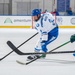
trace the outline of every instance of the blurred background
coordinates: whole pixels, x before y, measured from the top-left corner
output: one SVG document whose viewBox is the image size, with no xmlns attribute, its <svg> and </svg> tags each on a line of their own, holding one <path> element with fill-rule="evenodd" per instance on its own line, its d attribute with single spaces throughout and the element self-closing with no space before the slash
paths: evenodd
<svg viewBox="0 0 75 75">
<path fill-rule="evenodd" d="M 73 12 L 69 14 L 74 15 L 75 15 L 75 0 L 0 0 L 0 15 L 31 15 L 31 11 L 36 8 L 42 9 L 40 10 L 43 12 L 47 10 L 50 12 L 54 13 L 56 10 L 59 14 L 60 15 L 70 15 L 67 13 L 69 10 Z"/>
</svg>

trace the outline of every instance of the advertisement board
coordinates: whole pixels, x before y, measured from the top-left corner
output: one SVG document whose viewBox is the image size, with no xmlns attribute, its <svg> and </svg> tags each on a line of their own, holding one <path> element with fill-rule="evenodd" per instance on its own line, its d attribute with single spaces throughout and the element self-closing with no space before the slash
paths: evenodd
<svg viewBox="0 0 75 75">
<path fill-rule="evenodd" d="M 30 16 L 0 16 L 0 27 L 10 27 L 8 28 L 12 27 L 10 28 L 17 27 L 25 27 L 23 28 L 27 27 L 30 28 L 32 24 L 32 17 Z"/>
</svg>

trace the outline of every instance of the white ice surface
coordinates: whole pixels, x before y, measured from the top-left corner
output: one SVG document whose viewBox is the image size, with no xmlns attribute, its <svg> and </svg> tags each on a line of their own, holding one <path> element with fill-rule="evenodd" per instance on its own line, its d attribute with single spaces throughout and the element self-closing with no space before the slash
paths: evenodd
<svg viewBox="0 0 75 75">
<path fill-rule="evenodd" d="M 21 60 L 19 61 L 27 62 L 26 59 L 27 56 L 20 56 L 18 55 L 14 52 L 12 53 L 2 60 L 0 62 L 0 75 L 75 75 L 75 56 L 74 58 L 72 54 L 53 54 L 53 55 L 51 54 L 47 55 L 46 59 L 40 59 L 34 62 L 29 64 L 30 65 L 21 65 L 17 63 L 16 64 L 16 60 Z M 1 58 L 7 54 L 12 51 L 8 46 L 7 44 L 6 44 L 8 40 L 12 41 L 15 45 L 17 47 L 26 40 L 30 37 L 36 33 L 36 30 L 28 29 L 0 29 L 0 58 Z M 48 49 L 49 51 L 66 42 L 70 40 L 70 36 L 73 34 L 75 34 L 75 29 L 60 29 L 59 31 L 59 35 L 57 39 L 58 40 L 56 40 L 50 44 L 48 45 Z M 34 52 L 34 47 L 39 37 L 39 35 L 36 36 L 29 41 L 19 48 L 21 51 L 26 52 Z M 57 51 L 65 51 L 69 50 L 67 51 L 75 50 L 75 43 L 70 43 L 56 50 Z"/>
</svg>

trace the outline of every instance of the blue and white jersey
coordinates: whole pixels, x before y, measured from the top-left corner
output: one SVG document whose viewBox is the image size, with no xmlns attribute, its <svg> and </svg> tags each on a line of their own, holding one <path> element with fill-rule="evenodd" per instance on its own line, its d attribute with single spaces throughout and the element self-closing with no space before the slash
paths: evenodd
<svg viewBox="0 0 75 75">
<path fill-rule="evenodd" d="M 35 21 L 36 26 L 35 24 L 35 29 L 39 30 L 37 31 L 43 33 L 44 32 L 48 33 L 49 32 L 56 27 L 57 27 L 57 23 L 56 25 L 54 17 L 51 13 L 47 12 L 43 14 L 42 13 L 40 18 L 36 23 Z"/>
<path fill-rule="evenodd" d="M 47 12 L 43 14 L 42 13 L 40 19 L 36 22 L 35 23 L 35 29 L 37 29 L 37 31 L 38 31 L 40 35 L 40 39 L 38 41 L 35 48 L 35 51 L 38 51 L 42 50 L 43 52 L 47 52 L 47 45 L 49 44 L 57 38 L 58 34 L 58 27 L 56 23 L 55 22 L 54 16 L 48 12 Z"/>
</svg>

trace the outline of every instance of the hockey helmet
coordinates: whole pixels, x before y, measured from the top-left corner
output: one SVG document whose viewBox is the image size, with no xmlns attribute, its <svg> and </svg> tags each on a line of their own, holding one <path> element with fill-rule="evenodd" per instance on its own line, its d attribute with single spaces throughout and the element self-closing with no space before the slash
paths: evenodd
<svg viewBox="0 0 75 75">
<path fill-rule="evenodd" d="M 40 14 L 41 14 L 41 10 L 39 9 L 36 9 L 32 10 L 32 16 L 36 16 Z"/>
</svg>

